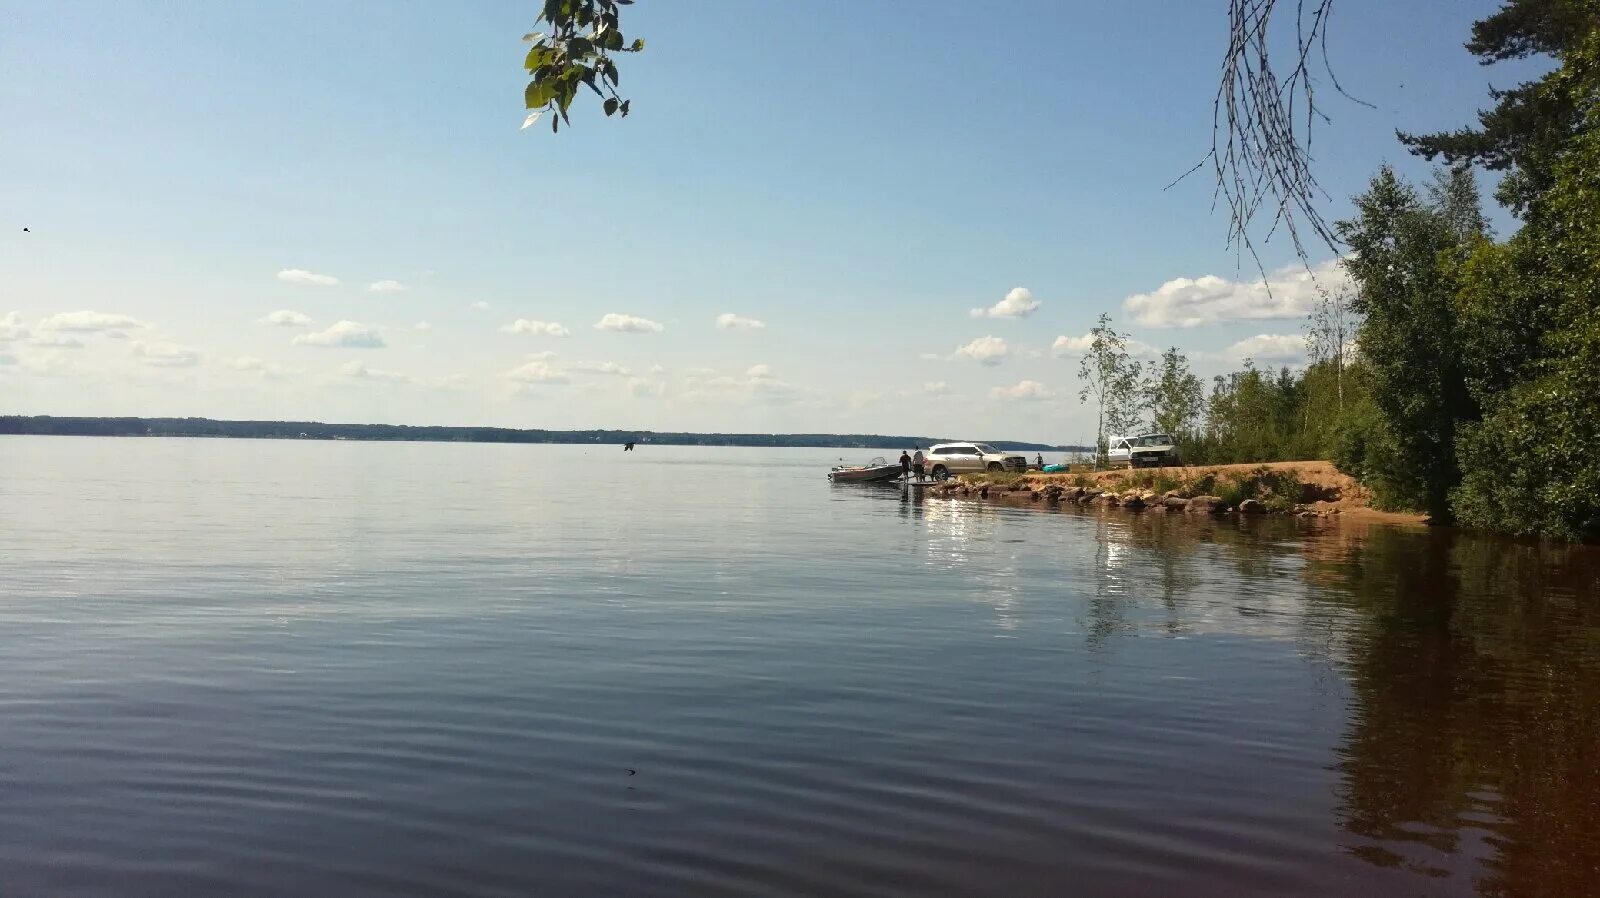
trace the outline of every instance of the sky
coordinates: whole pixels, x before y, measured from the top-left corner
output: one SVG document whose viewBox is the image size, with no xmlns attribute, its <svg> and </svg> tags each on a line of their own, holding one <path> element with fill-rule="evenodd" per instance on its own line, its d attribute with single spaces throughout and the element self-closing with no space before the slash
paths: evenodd
<svg viewBox="0 0 1600 898">
<path fill-rule="evenodd" d="M 1105 312 L 1145 356 L 1177 345 L 1205 377 L 1235 368 L 1245 356 L 1270 365 L 1303 363 L 1302 325 L 1317 285 L 1338 286 L 1335 250 L 1314 245 L 1309 270 L 1281 240 L 1262 249 L 1272 288 L 1231 248 L 1204 172 L 1163 189 L 1205 155 L 1226 23 L 1223 2 L 1014 2 L 976 20 L 971 2 L 642 0 L 625 11 L 624 33 L 647 40 L 646 52 L 620 61 L 629 118 L 606 120 L 593 102 L 574 108 L 570 130 L 522 129 L 523 33 L 533 29 L 537 2 L 12 2 L 0 43 L 0 414 L 185 416 L 555 428 L 900 434 L 1078 443 L 1093 441 L 1094 411 L 1077 400 L 1084 335 Z M 1406 154 L 1393 135 L 1469 124 L 1491 84 L 1513 83 L 1517 69 L 1480 67 L 1460 46 L 1488 0 L 1338 0 L 1328 50 L 1343 87 L 1370 107 L 1324 93 L 1327 115 L 1313 146 L 1329 218 L 1343 216 L 1380 163 L 1422 180 L 1427 164 Z"/>
</svg>

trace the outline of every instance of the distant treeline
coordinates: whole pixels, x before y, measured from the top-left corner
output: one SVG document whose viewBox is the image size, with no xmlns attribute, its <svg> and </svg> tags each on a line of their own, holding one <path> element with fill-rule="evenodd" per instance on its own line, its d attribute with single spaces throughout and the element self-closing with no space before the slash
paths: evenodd
<svg viewBox="0 0 1600 898">
<path fill-rule="evenodd" d="M 232 421 L 201 418 L 112 418 L 96 417 L 0 416 L 0 434 L 83 436 L 201 437 L 220 438 L 518 443 L 533 444 L 619 444 L 627 442 L 662 445 L 873 448 L 896 447 L 923 447 L 948 440 L 927 437 L 862 434 L 743 434 L 594 430 L 560 430 L 371 424 L 335 424 L 287 421 Z M 1084 451 L 1085 448 L 1010 441 L 992 441 L 993 446 L 1010 451 Z"/>
</svg>

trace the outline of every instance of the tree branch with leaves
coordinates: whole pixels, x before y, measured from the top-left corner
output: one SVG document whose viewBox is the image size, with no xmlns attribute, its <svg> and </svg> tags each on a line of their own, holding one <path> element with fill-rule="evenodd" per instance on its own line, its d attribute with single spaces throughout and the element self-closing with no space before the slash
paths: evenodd
<svg viewBox="0 0 1600 898">
<path fill-rule="evenodd" d="M 547 26 L 550 32 L 536 31 L 523 36 L 532 45 L 523 62 L 531 78 L 525 90 L 525 107 L 530 111 L 522 126 L 527 129 L 548 113 L 553 133 L 564 123 L 570 124 L 569 109 L 583 87 L 601 97 L 604 114 L 628 116 L 631 104 L 617 92 L 620 75 L 613 54 L 642 52 L 644 40 L 624 38 L 620 23 L 620 7 L 632 4 L 633 0 L 545 0 L 537 21 Z"/>
</svg>

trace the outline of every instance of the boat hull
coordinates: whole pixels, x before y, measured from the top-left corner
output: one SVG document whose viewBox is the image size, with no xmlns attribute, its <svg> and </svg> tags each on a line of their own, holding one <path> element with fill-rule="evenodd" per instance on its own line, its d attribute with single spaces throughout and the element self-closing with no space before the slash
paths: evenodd
<svg viewBox="0 0 1600 898">
<path fill-rule="evenodd" d="M 869 467 L 844 467 L 832 469 L 829 474 L 829 480 L 836 483 L 856 483 L 879 482 L 898 478 L 902 472 L 900 465 L 885 465 Z"/>
</svg>

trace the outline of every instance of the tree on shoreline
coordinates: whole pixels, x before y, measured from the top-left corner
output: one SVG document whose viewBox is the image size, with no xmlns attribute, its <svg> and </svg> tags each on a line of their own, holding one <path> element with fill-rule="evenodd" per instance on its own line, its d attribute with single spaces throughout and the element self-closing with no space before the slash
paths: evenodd
<svg viewBox="0 0 1600 898">
<path fill-rule="evenodd" d="M 1337 411 L 1342 413 L 1344 409 L 1344 374 L 1348 359 L 1353 352 L 1358 319 L 1352 307 L 1353 297 L 1347 289 L 1332 291 L 1318 287 L 1318 304 L 1308 317 L 1308 328 L 1306 337 L 1308 361 L 1313 365 L 1323 361 L 1329 365 L 1334 381 Z"/>
<path fill-rule="evenodd" d="M 1091 342 L 1080 362 L 1078 378 L 1084 383 L 1079 393 L 1080 403 L 1087 403 L 1092 397 L 1097 403 L 1097 431 L 1096 442 L 1097 464 L 1105 462 L 1108 432 L 1120 435 L 1137 426 L 1141 417 L 1140 388 L 1141 365 L 1128 356 L 1126 335 L 1114 330 L 1109 314 L 1102 314 L 1090 332 Z"/>
<path fill-rule="evenodd" d="M 1153 430 L 1181 436 L 1191 432 L 1197 427 L 1204 409 L 1204 388 L 1199 378 L 1190 371 L 1187 358 L 1175 347 L 1169 347 L 1153 368 L 1152 376 L 1145 381 L 1141 389 Z"/>
</svg>

